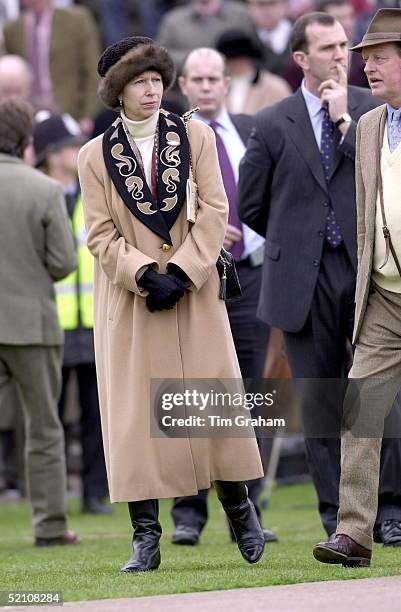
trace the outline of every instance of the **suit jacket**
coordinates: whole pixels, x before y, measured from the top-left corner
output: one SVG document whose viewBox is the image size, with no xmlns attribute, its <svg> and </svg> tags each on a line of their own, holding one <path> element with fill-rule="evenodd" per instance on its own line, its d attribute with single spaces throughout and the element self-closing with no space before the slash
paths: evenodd
<svg viewBox="0 0 401 612">
<path fill-rule="evenodd" d="M 74 242 L 69 226 L 63 193 L 60 184 L 23 163 L 21 159 L 0 153 L 0 267 L 0 344 L 25 345 L 58 345 L 62 343 L 63 336 L 59 325 L 54 296 L 53 282 L 66 276 L 76 265 Z"/>
<path fill-rule="evenodd" d="M 237 114 L 233 114 L 229 113 L 229 116 L 245 146 L 247 146 L 248 141 L 253 128 L 255 124 L 254 118 L 249 115 L 241 113 Z"/>
<path fill-rule="evenodd" d="M 356 185 L 357 219 L 358 269 L 356 291 L 356 305 L 354 335 L 353 341 L 356 342 L 362 323 L 368 298 L 373 259 L 375 230 L 376 206 L 378 190 L 377 174 L 376 170 L 379 153 L 378 141 L 382 142 L 387 118 L 387 108 L 385 104 L 367 113 L 358 124 L 356 150 Z"/>
<path fill-rule="evenodd" d="M 75 7 L 67 9 L 54 9 L 49 54 L 49 65 L 55 103 L 58 111 L 67 112 L 77 119 L 94 116 L 100 105 L 97 96 L 97 64 L 100 53 L 100 45 L 95 23 L 89 11 L 83 7 Z M 25 40 L 25 23 L 24 14 L 4 26 L 4 41 L 6 52 L 27 58 Z"/>
<path fill-rule="evenodd" d="M 331 175 L 327 184 L 325 179 L 319 151 L 301 89 L 291 96 L 271 107 L 264 109 L 255 116 L 256 126 L 251 136 L 246 154 L 241 163 L 238 190 L 239 217 L 253 229 L 266 238 L 261 291 L 258 314 L 265 322 L 289 332 L 297 332 L 303 327 L 309 312 L 317 280 L 325 235 L 325 227 L 329 202 L 333 208 L 341 228 L 345 246 L 356 272 L 356 218 L 354 170 L 356 123 L 362 114 L 373 108 L 376 104 L 369 91 L 349 85 L 348 92 L 348 110 L 353 120 L 345 137 L 341 142 L 341 132 L 336 129 L 336 151 Z"/>
</svg>

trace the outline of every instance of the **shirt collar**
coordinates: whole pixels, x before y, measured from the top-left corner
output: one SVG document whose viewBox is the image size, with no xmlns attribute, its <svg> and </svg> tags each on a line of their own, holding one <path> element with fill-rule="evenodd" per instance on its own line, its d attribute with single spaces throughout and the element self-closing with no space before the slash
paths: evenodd
<svg viewBox="0 0 401 612">
<path fill-rule="evenodd" d="M 393 113 L 400 109 L 397 109 L 393 107 L 388 103 L 387 104 L 387 110 L 389 121 L 391 122 L 393 118 Z"/>
<path fill-rule="evenodd" d="M 231 126 L 231 121 L 228 113 L 226 108 L 222 108 L 215 120 L 219 125 L 223 129 L 228 131 Z M 194 116 L 197 119 L 210 126 L 211 120 L 204 117 L 200 113 L 195 113 Z"/>
<path fill-rule="evenodd" d="M 303 79 L 301 86 L 302 93 L 304 97 L 309 113 L 311 117 L 315 117 L 321 111 L 322 105 L 321 99 L 313 94 L 307 89 L 305 84 L 305 80 Z"/>
</svg>

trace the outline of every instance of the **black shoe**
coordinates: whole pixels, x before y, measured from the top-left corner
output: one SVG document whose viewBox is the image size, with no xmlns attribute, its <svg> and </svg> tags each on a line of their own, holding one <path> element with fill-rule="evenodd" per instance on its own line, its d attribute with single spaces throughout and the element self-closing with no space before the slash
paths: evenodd
<svg viewBox="0 0 401 612">
<path fill-rule="evenodd" d="M 147 542 L 147 543 L 137 539 L 134 543 L 134 553 L 130 559 L 121 569 L 121 571 L 126 573 L 133 572 L 141 572 L 154 570 L 159 567 L 161 560 L 160 549 L 158 545 L 155 547 L 153 542 Z"/>
<path fill-rule="evenodd" d="M 277 535 L 272 531 L 268 529 L 264 528 L 262 528 L 262 529 L 264 535 L 264 539 L 265 543 L 277 542 L 279 539 Z M 232 542 L 235 542 L 235 536 L 230 526 L 230 538 Z"/>
<path fill-rule="evenodd" d="M 175 529 L 172 535 L 171 542 L 172 544 L 187 545 L 195 545 L 199 543 L 199 538 L 200 534 L 198 530 L 194 527 L 189 526 L 185 525 L 178 525 Z"/>
<path fill-rule="evenodd" d="M 259 522 L 254 505 L 247 495 L 247 490 L 244 484 L 240 482 L 215 481 L 214 485 L 220 501 L 226 513 L 228 521 L 233 532 L 239 549 L 244 559 L 249 563 L 256 563 L 261 557 L 264 551 L 265 541 L 264 534 Z"/>
<path fill-rule="evenodd" d="M 332 564 L 341 564 L 345 567 L 369 567 L 371 559 L 371 551 L 360 545 L 348 536 L 343 534 L 338 534 L 333 540 L 326 542 L 322 542 L 316 545 L 313 549 L 313 554 L 315 559 L 323 563 Z"/>
<path fill-rule="evenodd" d="M 390 519 L 382 522 L 374 530 L 373 536 L 374 538 L 374 542 L 379 543 L 383 543 L 384 546 L 401 546 L 401 520 Z"/>
<path fill-rule="evenodd" d="M 101 498 L 97 497 L 88 497 L 83 499 L 82 511 L 83 513 L 96 514 L 102 514 L 104 515 L 112 513 L 112 509 L 110 505 L 103 502 Z"/>
<path fill-rule="evenodd" d="M 158 518 L 159 509 L 158 500 L 144 500 L 136 502 L 129 502 L 128 504 L 132 525 L 134 529 L 133 542 L 133 555 L 129 560 L 121 569 L 122 572 L 143 572 L 157 569 L 160 565 L 161 559 L 159 543 L 162 531 Z"/>
</svg>

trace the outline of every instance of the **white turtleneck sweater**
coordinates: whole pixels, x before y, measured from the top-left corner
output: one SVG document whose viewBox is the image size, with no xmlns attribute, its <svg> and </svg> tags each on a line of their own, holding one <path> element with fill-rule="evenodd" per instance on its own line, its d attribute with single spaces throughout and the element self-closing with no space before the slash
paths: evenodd
<svg viewBox="0 0 401 612">
<path fill-rule="evenodd" d="M 155 112 L 151 117 L 141 121 L 135 121 L 128 118 L 121 109 L 121 117 L 127 129 L 134 140 L 141 154 L 147 183 L 151 190 L 151 178 L 152 156 L 155 136 L 159 115 L 159 111 Z"/>
</svg>

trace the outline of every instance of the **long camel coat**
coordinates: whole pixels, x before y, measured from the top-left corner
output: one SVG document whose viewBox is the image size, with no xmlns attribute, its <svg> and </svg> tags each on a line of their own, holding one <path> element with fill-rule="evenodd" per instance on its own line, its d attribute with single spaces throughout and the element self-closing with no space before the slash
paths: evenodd
<svg viewBox="0 0 401 612">
<path fill-rule="evenodd" d="M 223 241 L 227 220 L 228 206 L 219 169 L 214 136 L 212 129 L 193 119 L 188 126 L 192 158 L 199 194 L 199 207 L 196 222 L 192 225 L 187 222 L 185 204 L 170 232 L 173 245 L 170 251 L 161 250 L 162 240 L 131 213 L 117 193 L 104 164 L 102 150 L 102 135 L 87 143 L 80 152 L 79 171 L 88 236 L 88 246 L 95 258 L 95 278 L 94 293 L 96 358 L 103 437 L 111 500 L 115 502 L 191 495 L 209 487 L 213 480 L 237 481 L 257 478 L 263 475 L 259 452 L 254 436 L 238 438 L 209 437 L 205 438 L 185 437 L 179 438 L 155 437 L 150 434 L 150 379 L 241 378 L 224 302 L 218 298 L 219 280 L 215 264 Z M 137 285 L 136 275 L 143 266 L 152 264 L 163 273 L 170 261 L 185 271 L 194 285 L 172 310 L 150 313 L 145 304 L 146 291 Z"/>
</svg>

